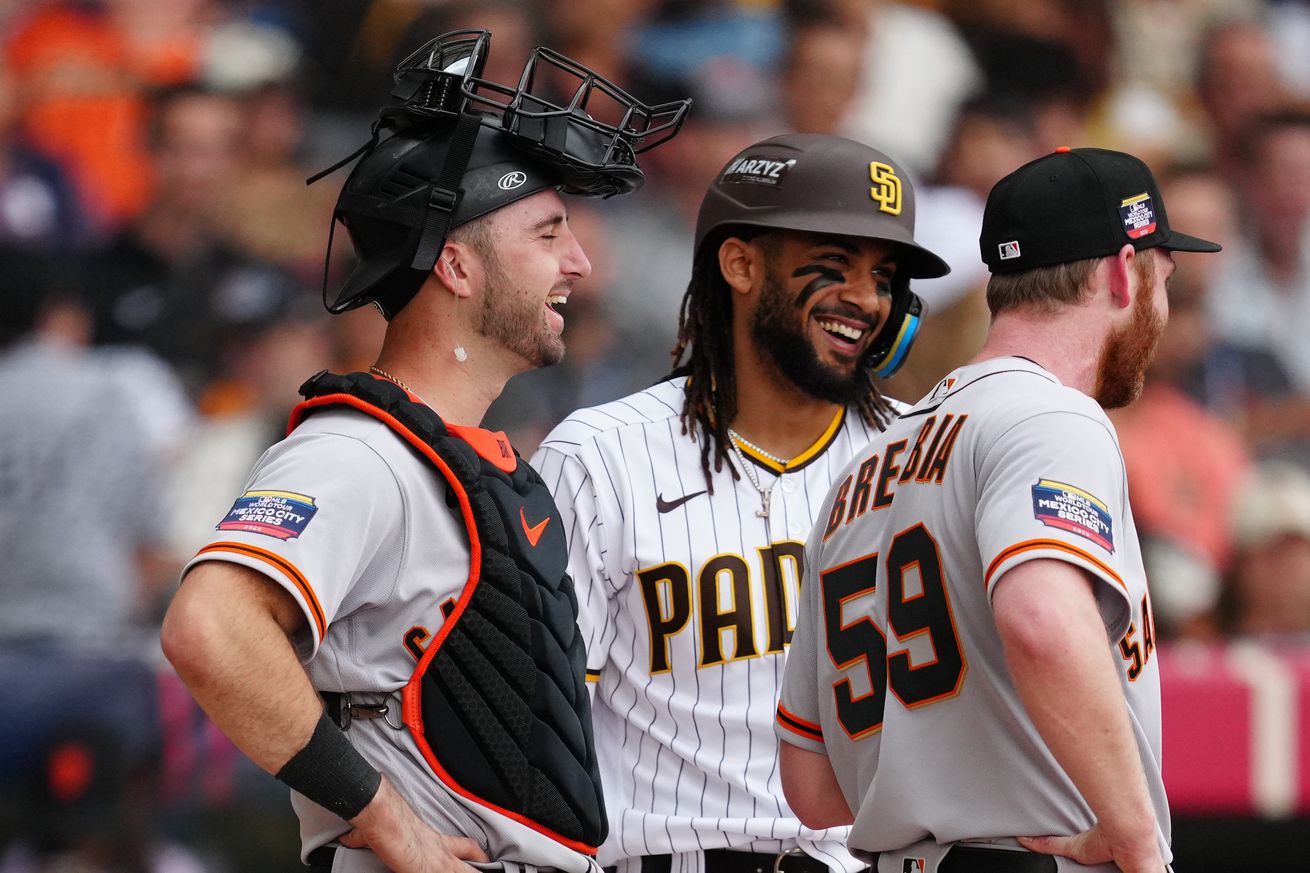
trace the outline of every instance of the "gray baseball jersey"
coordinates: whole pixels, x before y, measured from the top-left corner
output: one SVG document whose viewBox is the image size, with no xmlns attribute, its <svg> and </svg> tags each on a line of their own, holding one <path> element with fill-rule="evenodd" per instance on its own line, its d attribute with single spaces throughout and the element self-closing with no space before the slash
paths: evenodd
<svg viewBox="0 0 1310 873">
<path fill-rule="evenodd" d="M 264 574 L 291 593 L 307 617 L 306 626 L 295 642 L 315 689 L 351 693 L 365 702 L 387 702 L 390 722 L 400 725 L 400 692 L 443 623 L 443 605 L 458 598 L 468 578 L 470 556 L 467 533 L 446 502 L 447 483 L 384 423 L 350 410 L 324 410 L 306 419 L 288 438 L 270 448 L 256 464 L 246 490 L 217 526 L 214 537 L 187 566 L 208 560 L 232 561 Z M 407 730 L 395 729 L 383 719 L 354 720 L 346 734 L 366 758 L 392 781 L 423 819 L 439 831 L 470 836 L 485 847 L 491 857 L 579 873 L 594 869 L 594 862 L 518 822 L 464 798 L 438 781 Z M 302 855 L 332 840 L 349 828 L 341 819 L 293 792 L 292 801 L 301 821 Z M 372 862 L 366 853 L 342 852 L 347 869 L 367 869 Z"/>
<path fill-rule="evenodd" d="M 761 518 L 762 498 L 746 474 L 735 482 L 727 467 L 714 475 L 711 496 L 701 468 L 701 443 L 682 433 L 683 379 L 674 379 L 615 402 L 573 413 L 546 438 L 532 462 L 555 495 L 570 543 L 570 570 L 575 582 L 594 698 L 595 737 L 611 831 L 598 857 L 603 865 L 648 855 L 726 848 L 768 852 L 799 845 L 837 870 L 861 866 L 841 848 L 847 829 L 807 830 L 783 801 L 772 723 L 785 655 L 794 629 L 806 538 L 834 475 L 874 434 L 854 412 L 842 411 L 818 442 L 783 468 L 746 447 L 761 487 L 771 490 L 770 515 Z"/>
<path fill-rule="evenodd" d="M 1091 574 L 1160 827 L 1158 837 L 1167 862 L 1170 819 L 1160 773 L 1160 689 L 1150 605 L 1116 434 L 1098 404 L 1025 358 L 1004 357 L 957 369 L 858 456 L 837 479 L 807 548 L 809 558 L 801 610 L 778 711 L 778 736 L 784 741 L 829 755 L 846 800 L 857 813 L 850 844 L 856 850 L 888 853 L 920 841 L 1007 840 L 1019 835 L 1075 834 L 1095 824 L 1091 811 L 1038 734 L 1014 689 L 990 606 L 995 583 L 1009 569 L 1036 557 L 1068 561 Z"/>
</svg>

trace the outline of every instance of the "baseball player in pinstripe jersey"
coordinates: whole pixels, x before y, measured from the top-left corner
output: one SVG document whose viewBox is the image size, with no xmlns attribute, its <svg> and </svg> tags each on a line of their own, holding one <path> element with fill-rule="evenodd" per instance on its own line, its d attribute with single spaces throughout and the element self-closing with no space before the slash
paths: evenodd
<svg viewBox="0 0 1310 873">
<path fill-rule="evenodd" d="M 597 871 L 595 855 L 606 828 L 565 539 L 550 494 L 504 438 L 475 426 L 510 376 L 558 361 L 563 353 L 559 307 L 591 266 L 571 230 L 562 193 L 608 196 L 630 192 L 643 180 L 635 155 L 675 134 L 688 103 L 645 106 L 585 68 L 544 48 L 532 52 L 517 89 L 481 79 L 491 34 L 464 30 L 436 38 L 400 64 L 394 90 L 338 199 L 336 217 L 348 228 L 359 262 L 328 310 L 375 304 L 389 322 L 378 361 L 367 373 L 316 375 L 305 384 L 287 436 L 258 461 L 246 489 L 189 566 L 163 626 L 164 651 L 207 712 L 244 752 L 291 788 L 302 832 L 302 857 L 316 872 L 467 871 L 474 861 L 496 870 Z M 527 92 L 541 66 L 555 89 L 575 76 L 577 91 L 563 106 Z M 622 108 L 623 127 L 591 119 L 585 108 L 591 93 L 604 93 Z"/>
<path fill-rule="evenodd" d="M 876 854 L 881 873 L 1113 871 L 1160 873 L 1171 859 L 1169 811 L 1160 773 L 1160 691 L 1151 608 L 1117 437 L 1104 411 L 1135 400 L 1168 312 L 1165 287 L 1176 251 L 1217 252 L 1218 245 L 1171 230 L 1151 171 L 1131 155 L 1096 149 L 1060 150 L 1017 169 L 993 188 L 985 213 L 980 246 L 993 275 L 987 291 L 993 324 L 981 355 L 953 373 L 853 459 L 836 481 L 810 540 L 803 602 L 777 715 L 784 787 L 801 819 L 817 827 L 854 821 L 849 846 L 864 858 Z"/>
<path fill-rule="evenodd" d="M 611 829 L 598 858 L 622 873 L 669 873 L 856 870 L 864 866 L 844 851 L 845 829 L 805 828 L 783 801 L 772 720 L 785 655 L 793 630 L 804 558 L 801 548 L 835 472 L 894 416 L 874 382 L 902 361 L 922 314 L 908 280 L 945 274 L 947 265 L 913 241 L 914 202 L 909 180 L 893 161 L 871 148 L 835 136 L 784 135 L 752 145 L 731 160 L 712 184 L 699 212 L 692 280 L 683 301 L 674 372 L 668 380 L 621 400 L 572 414 L 546 438 L 533 460 L 558 503 L 568 536 L 594 695 L 596 740 Z"/>
</svg>

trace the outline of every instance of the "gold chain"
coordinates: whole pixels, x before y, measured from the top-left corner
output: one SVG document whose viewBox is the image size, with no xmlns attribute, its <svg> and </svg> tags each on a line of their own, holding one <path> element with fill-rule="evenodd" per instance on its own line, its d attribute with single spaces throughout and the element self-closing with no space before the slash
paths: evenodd
<svg viewBox="0 0 1310 873">
<path fill-rule="evenodd" d="M 416 394 L 403 382 L 398 378 L 376 366 L 370 366 L 367 370 L 371 373 L 382 377 L 392 382 L 410 394 Z"/>
</svg>

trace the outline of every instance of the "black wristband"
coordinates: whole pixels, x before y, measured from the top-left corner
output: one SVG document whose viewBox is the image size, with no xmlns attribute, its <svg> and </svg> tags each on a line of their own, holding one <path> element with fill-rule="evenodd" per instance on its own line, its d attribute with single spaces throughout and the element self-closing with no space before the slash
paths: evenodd
<svg viewBox="0 0 1310 873">
<path fill-rule="evenodd" d="M 302 795 L 346 820 L 352 819 L 364 809 L 377 793 L 381 780 L 381 773 L 369 764 L 349 742 L 342 731 L 324 713 L 309 740 L 276 774 L 277 779 Z"/>
</svg>

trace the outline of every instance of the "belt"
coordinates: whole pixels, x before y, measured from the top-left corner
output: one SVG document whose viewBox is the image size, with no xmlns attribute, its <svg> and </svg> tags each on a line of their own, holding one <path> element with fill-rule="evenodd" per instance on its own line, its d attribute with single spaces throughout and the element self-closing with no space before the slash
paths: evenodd
<svg viewBox="0 0 1310 873">
<path fill-rule="evenodd" d="M 936 873 L 1056 873 L 1057 865 L 1054 856 L 1018 850 L 971 846 L 955 845 L 949 849 L 938 865 Z M 907 860 L 902 873 L 922 873 L 922 868 Z M 878 857 L 875 853 L 872 864 L 873 870 L 877 869 Z"/>
<path fill-rule="evenodd" d="M 761 853 L 720 849 L 710 849 L 703 852 L 705 873 L 831 873 L 828 865 L 806 854 L 797 848 L 778 853 Z M 641 860 L 641 873 L 670 873 L 672 866 L 672 854 L 644 856 Z M 608 872 L 614 868 L 605 868 Z"/>
</svg>

